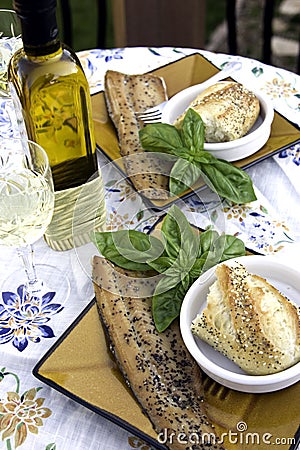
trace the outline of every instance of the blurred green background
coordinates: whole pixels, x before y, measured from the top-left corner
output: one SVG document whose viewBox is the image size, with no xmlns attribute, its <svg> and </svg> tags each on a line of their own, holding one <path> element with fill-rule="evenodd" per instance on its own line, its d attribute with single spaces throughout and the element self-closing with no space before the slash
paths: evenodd
<svg viewBox="0 0 300 450">
<path fill-rule="evenodd" d="M 73 19 L 73 47 L 76 51 L 85 49 L 96 48 L 97 16 L 97 0 L 69 0 Z M 206 27 L 205 36 L 208 38 L 210 34 L 223 19 L 225 10 L 225 0 L 214 0 L 213 2 L 209 1 L 206 1 Z M 108 10 L 107 19 L 106 48 L 114 47 L 112 21 L 110 11 L 110 1 L 108 0 L 107 3 Z M 12 0 L 0 0 L 0 7 L 5 8 L 12 9 Z M 58 18 L 61 29 L 60 14 L 60 4 L 58 0 Z"/>
</svg>

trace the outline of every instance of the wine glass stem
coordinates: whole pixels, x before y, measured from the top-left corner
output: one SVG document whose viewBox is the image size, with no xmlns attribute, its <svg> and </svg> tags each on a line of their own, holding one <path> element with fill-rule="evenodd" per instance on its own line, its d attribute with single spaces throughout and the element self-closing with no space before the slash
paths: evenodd
<svg viewBox="0 0 300 450">
<path fill-rule="evenodd" d="M 17 252 L 22 261 L 25 271 L 27 279 L 27 284 L 26 282 L 28 293 L 31 295 L 33 295 L 41 292 L 42 288 L 42 284 L 39 280 L 36 274 L 36 270 L 34 262 L 34 254 L 33 249 L 31 245 L 28 245 L 17 248 Z"/>
</svg>

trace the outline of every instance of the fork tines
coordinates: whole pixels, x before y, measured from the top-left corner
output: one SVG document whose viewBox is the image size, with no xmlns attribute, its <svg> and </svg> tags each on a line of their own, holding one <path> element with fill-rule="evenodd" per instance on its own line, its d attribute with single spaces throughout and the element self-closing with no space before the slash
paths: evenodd
<svg viewBox="0 0 300 450">
<path fill-rule="evenodd" d="M 137 118 L 145 123 L 153 123 L 158 122 L 161 120 L 162 114 L 160 111 L 155 112 L 157 113 L 151 113 L 137 114 Z"/>
<path fill-rule="evenodd" d="M 145 123 L 151 123 L 160 122 L 162 115 L 162 111 L 167 101 L 164 102 L 151 108 L 150 108 L 142 112 L 136 112 L 136 116 L 137 118 Z"/>
</svg>

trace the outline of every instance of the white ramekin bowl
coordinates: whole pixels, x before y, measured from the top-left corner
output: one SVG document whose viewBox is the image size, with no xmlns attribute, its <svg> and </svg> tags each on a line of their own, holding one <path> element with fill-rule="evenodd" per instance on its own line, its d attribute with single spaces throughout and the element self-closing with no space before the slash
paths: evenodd
<svg viewBox="0 0 300 450">
<path fill-rule="evenodd" d="M 245 158 L 255 153 L 263 147 L 269 138 L 271 131 L 271 126 L 274 116 L 274 109 L 269 99 L 260 92 L 252 90 L 259 100 L 260 104 L 260 113 L 256 122 L 246 135 L 241 138 L 232 141 L 219 143 L 204 143 L 204 149 L 208 151 L 216 157 L 222 159 L 232 162 Z M 170 99 L 164 108 L 162 114 L 162 122 L 165 123 L 173 124 L 178 117 L 187 109 L 189 105 L 203 90 L 202 84 L 198 84 L 185 89 L 181 91 L 172 97 Z"/>
<path fill-rule="evenodd" d="M 216 381 L 225 386 L 242 392 L 255 393 L 263 393 L 276 391 L 292 385 L 300 380 L 300 362 L 289 368 L 280 372 L 268 375 L 260 375 L 256 376 L 247 374 L 240 368 L 230 360 L 203 341 L 192 334 L 191 329 L 191 323 L 200 311 L 205 307 L 207 295 L 210 285 L 216 280 L 215 267 L 206 272 L 195 281 L 188 291 L 183 302 L 180 315 L 180 327 L 183 340 L 188 350 L 204 372 Z M 265 256 L 246 256 L 237 258 L 224 262 L 230 264 L 238 262 L 242 264 L 251 272 L 259 275 L 265 278 L 278 289 L 288 298 L 296 304 L 300 305 L 300 290 L 299 286 L 300 272 L 281 263 L 273 257 Z"/>
</svg>

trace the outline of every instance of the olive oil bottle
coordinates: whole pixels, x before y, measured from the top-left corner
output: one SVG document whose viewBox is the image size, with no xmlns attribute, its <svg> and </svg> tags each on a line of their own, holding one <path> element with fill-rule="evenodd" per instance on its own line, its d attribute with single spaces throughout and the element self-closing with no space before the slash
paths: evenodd
<svg viewBox="0 0 300 450">
<path fill-rule="evenodd" d="M 55 191 L 55 202 L 53 218 L 44 235 L 45 242 L 55 250 L 65 250 L 82 245 L 91 241 L 92 232 L 103 230 L 106 222 L 106 207 L 101 173 L 97 163 L 89 86 L 80 62 L 74 51 L 60 42 L 56 17 L 56 0 L 14 0 L 14 8 L 20 19 L 22 34 L 23 48 L 16 52 L 10 62 L 8 74 L 13 98 L 16 104 L 20 105 L 25 126 L 19 131 L 42 146 L 47 153 L 52 171 Z M 17 116 L 21 116 L 17 107 Z"/>
<path fill-rule="evenodd" d="M 14 7 L 21 21 L 23 47 L 12 58 L 9 69 L 9 78 L 15 92 L 21 104 L 25 124 L 28 137 L 42 146 L 47 152 L 52 170 L 55 190 L 58 191 L 81 185 L 90 179 L 97 170 L 96 148 L 93 127 L 89 89 L 87 81 L 79 60 L 74 51 L 62 44 L 59 39 L 56 15 L 56 0 L 14 0 Z"/>
</svg>

